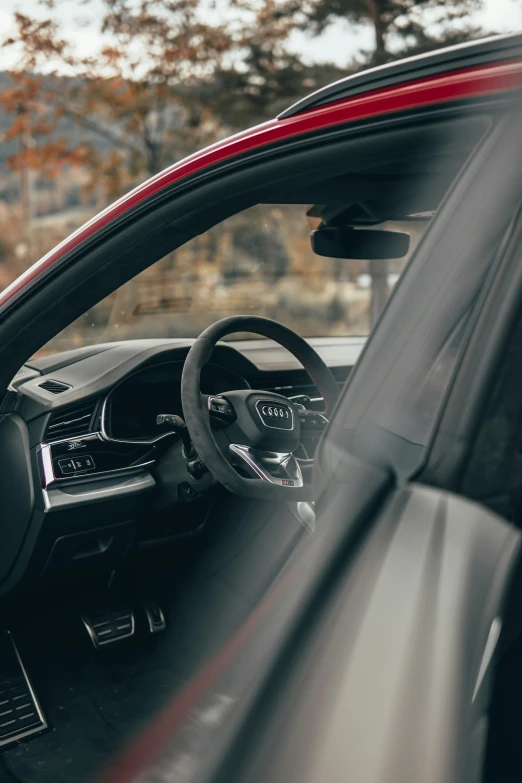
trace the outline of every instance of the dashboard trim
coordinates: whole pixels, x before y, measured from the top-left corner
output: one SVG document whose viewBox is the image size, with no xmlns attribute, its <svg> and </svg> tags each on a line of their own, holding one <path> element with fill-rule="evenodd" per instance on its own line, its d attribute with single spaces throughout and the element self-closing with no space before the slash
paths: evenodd
<svg viewBox="0 0 522 783">
<path fill-rule="evenodd" d="M 130 476 L 127 480 L 108 487 L 97 488 L 75 494 L 66 492 L 66 487 L 55 485 L 43 490 L 45 512 L 56 510 L 65 510 L 80 507 L 90 502 L 107 499 L 126 498 L 131 495 L 153 490 L 157 484 L 149 472 L 141 470 L 141 475 Z M 137 469 L 142 466 L 135 466 L 134 473 Z"/>
<path fill-rule="evenodd" d="M 99 471 L 94 473 L 89 471 L 79 472 L 63 478 L 59 478 L 55 475 L 52 463 L 51 447 L 58 442 L 46 443 L 40 444 L 37 450 L 40 456 L 40 460 L 43 482 L 42 487 L 44 490 L 48 487 L 57 485 L 61 485 L 65 482 L 72 483 L 87 478 L 95 480 L 99 478 L 109 477 L 122 474 L 149 467 L 155 464 L 154 459 L 128 466 L 104 471 Z M 91 434 L 99 437 L 100 433 Z"/>
<path fill-rule="evenodd" d="M 39 451 L 43 475 L 43 487 L 44 489 L 56 480 L 52 463 L 51 450 L 50 445 L 45 444 L 41 444 L 38 451 Z"/>
<path fill-rule="evenodd" d="M 100 434 L 103 439 L 108 442 L 137 445 L 154 445 L 165 438 L 174 436 L 179 439 L 179 435 L 172 431 L 163 432 L 152 438 L 132 439 L 120 438 L 116 438 L 109 434 L 107 424 L 107 407 L 111 397 L 121 385 L 127 382 L 135 376 L 143 373 L 151 369 L 156 369 L 164 365 L 184 365 L 184 358 L 183 360 L 167 361 L 138 368 L 115 384 L 103 399 L 100 411 Z M 250 389 L 251 387 L 248 381 L 233 370 L 210 362 L 207 367 L 212 368 L 216 368 L 237 378 L 241 383 L 243 388 Z M 214 394 L 224 394 L 227 392 L 220 392 Z"/>
<path fill-rule="evenodd" d="M 165 438 L 174 436 L 179 439 L 179 435 L 173 431 L 169 431 L 159 434 L 157 437 L 149 439 L 133 439 L 115 438 L 107 433 L 106 422 L 106 407 L 112 394 L 124 381 L 122 381 L 114 387 L 104 399 L 102 404 L 100 418 L 100 431 L 99 433 L 102 439 L 108 442 L 138 445 L 153 445 Z"/>
<path fill-rule="evenodd" d="M 228 448 L 232 455 L 239 457 L 242 462 L 248 466 L 257 478 L 259 480 L 282 487 L 287 487 L 300 488 L 304 486 L 304 482 L 300 466 L 292 452 L 260 452 L 250 447 L 243 444 L 235 444 L 231 443 Z M 262 460 L 272 464 L 286 471 L 288 477 L 282 478 L 274 476 L 261 464 Z"/>
</svg>

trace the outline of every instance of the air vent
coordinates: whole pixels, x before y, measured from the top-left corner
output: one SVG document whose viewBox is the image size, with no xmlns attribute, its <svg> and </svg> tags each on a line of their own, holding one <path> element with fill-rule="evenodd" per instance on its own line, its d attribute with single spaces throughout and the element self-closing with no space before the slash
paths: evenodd
<svg viewBox="0 0 522 783">
<path fill-rule="evenodd" d="M 80 403 L 74 406 L 70 406 L 66 410 L 58 411 L 51 416 L 46 433 L 47 440 L 65 439 L 82 435 L 91 431 L 92 427 L 92 422 L 97 403 L 96 400 L 88 403 Z"/>
<path fill-rule="evenodd" d="M 59 394 L 64 392 L 71 388 L 71 386 L 56 380 L 48 380 L 38 385 L 39 387 L 47 391 L 52 394 Z"/>
<path fill-rule="evenodd" d="M 308 407 L 313 410 L 322 411 L 324 407 L 323 397 L 315 385 L 311 383 L 310 379 L 304 371 L 290 371 L 284 374 L 263 374 L 260 378 L 251 380 L 252 387 L 256 389 L 261 389 L 270 392 L 274 392 L 289 398 L 293 398 L 304 395 L 310 398 L 310 403 L 306 403 Z M 345 384 L 348 373 L 347 369 L 343 368 L 334 368 L 334 374 L 341 390 L 342 390 Z"/>
</svg>

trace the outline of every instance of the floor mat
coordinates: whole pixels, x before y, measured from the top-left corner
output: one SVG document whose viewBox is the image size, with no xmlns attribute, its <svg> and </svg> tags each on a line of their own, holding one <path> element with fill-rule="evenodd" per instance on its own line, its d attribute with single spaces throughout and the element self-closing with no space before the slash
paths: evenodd
<svg viewBox="0 0 522 783">
<path fill-rule="evenodd" d="M 176 691 L 182 682 L 173 669 L 158 664 L 158 639 L 150 638 L 127 643 L 99 652 L 90 649 L 88 640 L 79 637 L 77 644 L 68 643 L 57 648 L 55 643 L 44 642 L 38 655 L 31 654 L 27 648 L 28 640 L 17 635 L 17 641 L 50 726 L 49 730 L 32 741 L 23 743 L 6 751 L 2 758 L 4 768 L 17 780 L 29 783 L 87 783 L 107 762 Z"/>
<path fill-rule="evenodd" d="M 195 558 L 175 566 L 165 551 L 163 564 L 160 553 L 154 554 L 153 574 L 143 568 L 132 578 L 137 595 L 149 595 L 159 599 L 167 618 L 167 630 L 163 633 L 118 643 L 101 651 L 95 651 L 81 625 L 77 606 L 72 603 L 69 619 L 52 609 L 46 614 L 36 612 L 12 630 L 21 655 L 50 726 L 47 732 L 36 738 L 7 750 L 0 757 L 0 783 L 75 783 L 89 783 L 119 749 L 128 743 L 153 714 L 158 711 L 231 635 L 250 613 L 287 560 L 305 529 L 281 505 L 255 504 L 255 514 L 250 505 L 243 502 L 234 510 L 230 501 L 221 516 L 213 520 L 213 532 Z"/>
</svg>

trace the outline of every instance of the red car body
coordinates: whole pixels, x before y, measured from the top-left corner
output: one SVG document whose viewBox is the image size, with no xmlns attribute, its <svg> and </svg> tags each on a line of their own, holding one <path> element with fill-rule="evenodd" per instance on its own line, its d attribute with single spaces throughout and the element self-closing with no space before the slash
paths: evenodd
<svg viewBox="0 0 522 783">
<path fill-rule="evenodd" d="M 159 194 L 173 184 L 237 156 L 246 155 L 260 148 L 302 136 L 373 118 L 425 107 L 471 100 L 518 90 L 522 85 L 522 58 L 496 59 L 502 57 L 502 47 L 494 49 L 493 61 L 471 67 L 455 68 L 455 63 L 447 56 L 448 52 L 467 53 L 464 47 L 437 53 L 436 60 L 440 73 L 419 78 L 408 78 L 408 73 L 394 78 L 398 83 L 393 86 L 373 89 L 369 77 L 364 74 L 361 86 L 354 97 L 336 99 L 335 93 L 326 95 L 317 108 L 301 109 L 299 103 L 289 117 L 286 111 L 282 116 L 229 137 L 191 155 L 156 175 L 114 203 L 80 228 L 30 268 L 0 294 L 0 307 L 6 304 L 36 278 L 98 231 Z M 472 52 L 485 50 L 485 59 L 492 59 L 491 51 L 482 43 L 470 47 Z M 374 75 L 393 73 L 394 65 L 370 72 Z M 411 61 L 413 71 L 424 62 L 421 56 Z M 353 76 L 337 84 L 349 85 Z M 492 39 L 493 43 L 511 40 L 505 39 Z M 369 82 L 364 90 L 364 76 Z M 430 63 L 434 55 L 425 58 Z"/>
</svg>

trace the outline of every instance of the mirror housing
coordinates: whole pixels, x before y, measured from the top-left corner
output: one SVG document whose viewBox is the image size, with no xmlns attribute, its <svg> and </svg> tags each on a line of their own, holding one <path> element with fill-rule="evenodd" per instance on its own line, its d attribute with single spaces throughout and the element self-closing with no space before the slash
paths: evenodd
<svg viewBox="0 0 522 783">
<path fill-rule="evenodd" d="M 321 226 L 310 233 L 312 250 L 318 255 L 327 257 L 360 260 L 382 260 L 406 257 L 410 247 L 410 236 L 402 232 L 383 230 L 357 229 L 350 227 Z"/>
</svg>

